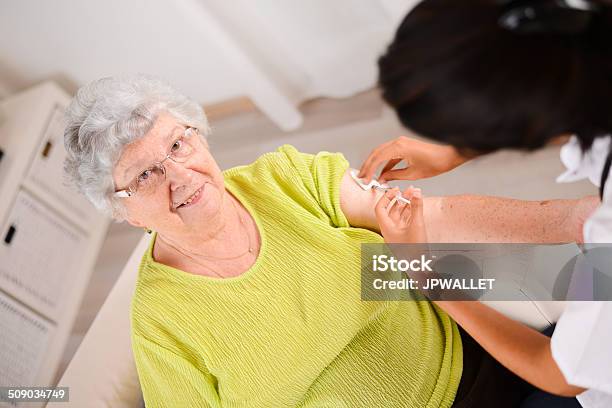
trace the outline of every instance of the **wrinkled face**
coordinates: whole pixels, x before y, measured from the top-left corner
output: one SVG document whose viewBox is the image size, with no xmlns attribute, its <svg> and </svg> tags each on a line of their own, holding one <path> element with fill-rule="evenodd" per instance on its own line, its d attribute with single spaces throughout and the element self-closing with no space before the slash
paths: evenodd
<svg viewBox="0 0 612 408">
<path fill-rule="evenodd" d="M 182 162 L 175 162 L 171 158 L 164 161 L 163 165 L 166 171 L 165 178 L 157 187 L 145 193 L 140 189 L 132 197 L 122 198 L 127 211 L 127 222 L 138 227 L 147 227 L 156 231 L 163 235 L 176 236 L 186 232 L 204 228 L 220 214 L 222 200 L 225 192 L 222 172 L 211 155 L 207 143 L 195 132 L 188 140 L 192 148 L 188 157 Z M 171 115 L 161 112 L 150 131 L 141 138 L 125 146 L 113 171 L 113 178 L 117 190 L 124 189 L 138 177 L 147 177 L 145 171 L 155 163 L 163 160 L 166 154 L 177 148 L 176 140 L 184 134 L 186 126 L 180 123 Z M 182 204 L 191 199 L 189 205 Z"/>
</svg>

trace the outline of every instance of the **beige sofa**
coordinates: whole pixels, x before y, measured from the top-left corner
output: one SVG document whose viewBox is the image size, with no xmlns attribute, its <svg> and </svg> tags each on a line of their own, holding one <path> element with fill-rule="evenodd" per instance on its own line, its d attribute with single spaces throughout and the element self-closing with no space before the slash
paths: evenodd
<svg viewBox="0 0 612 408">
<path fill-rule="evenodd" d="M 96 407 L 131 408 L 143 406 L 142 396 L 131 350 L 129 309 L 140 260 L 149 242 L 151 235 L 144 234 L 125 266 L 121 274 L 60 381 L 59 386 L 70 387 L 70 402 L 61 406 L 66 407 Z M 535 328 L 542 329 L 558 319 L 564 307 L 564 302 L 546 302 L 532 301 L 525 295 L 525 301 L 503 302 L 486 302 L 491 306 L 511 317 Z"/>
<path fill-rule="evenodd" d="M 63 406 L 79 408 L 110 407 L 116 408 L 125 407 L 143 407 L 143 401 L 135 365 L 131 350 L 129 309 L 137 275 L 138 266 L 142 256 L 148 245 L 151 235 L 145 233 L 132 253 L 124 268 L 62 377 L 58 386 L 70 387 L 69 394 L 70 401 Z"/>
</svg>

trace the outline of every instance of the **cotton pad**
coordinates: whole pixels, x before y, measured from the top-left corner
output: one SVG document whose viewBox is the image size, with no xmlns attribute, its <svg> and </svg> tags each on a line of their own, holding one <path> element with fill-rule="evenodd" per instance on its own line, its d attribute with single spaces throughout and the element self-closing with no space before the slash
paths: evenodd
<svg viewBox="0 0 612 408">
<path fill-rule="evenodd" d="M 350 174 L 353 179 L 363 190 L 368 191 L 372 189 L 372 188 L 385 191 L 391 189 L 392 187 L 388 185 L 383 183 L 379 183 L 374 177 L 369 183 L 365 183 L 363 179 L 359 178 L 358 175 L 359 171 L 355 169 L 351 169 Z M 399 191 L 393 199 L 390 205 L 392 206 L 397 200 L 406 204 L 410 204 L 410 200 L 403 197 Z"/>
<path fill-rule="evenodd" d="M 377 180 L 373 178 L 370 182 L 366 184 L 363 179 L 359 178 L 358 175 L 359 171 L 353 168 L 350 172 L 351 176 L 353 179 L 363 190 L 368 191 L 373 188 L 382 189 L 388 189 L 391 187 L 387 185 L 385 184 L 380 184 Z"/>
</svg>

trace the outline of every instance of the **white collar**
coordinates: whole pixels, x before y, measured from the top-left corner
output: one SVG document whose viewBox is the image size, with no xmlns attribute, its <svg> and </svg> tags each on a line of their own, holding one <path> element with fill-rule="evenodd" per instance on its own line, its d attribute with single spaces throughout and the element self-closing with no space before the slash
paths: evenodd
<svg viewBox="0 0 612 408">
<path fill-rule="evenodd" d="M 587 178 L 595 185 L 599 187 L 602 173 L 605 161 L 609 152 L 612 137 L 609 134 L 595 139 L 591 148 L 587 151 L 583 153 L 578 140 L 576 136 L 572 136 L 568 142 L 561 148 L 560 157 L 567 170 L 556 179 L 557 182 L 573 182 Z"/>
<path fill-rule="evenodd" d="M 571 182 L 587 178 L 595 185 L 599 187 L 604 166 L 612 141 L 612 135 L 595 138 L 592 148 L 583 153 L 577 138 L 573 136 L 561 149 L 561 160 L 568 169 L 557 178 L 557 182 Z M 603 193 L 602 203 L 585 222 L 583 228 L 583 234 L 585 242 L 594 243 L 612 243 L 612 174 L 606 183 Z"/>
</svg>

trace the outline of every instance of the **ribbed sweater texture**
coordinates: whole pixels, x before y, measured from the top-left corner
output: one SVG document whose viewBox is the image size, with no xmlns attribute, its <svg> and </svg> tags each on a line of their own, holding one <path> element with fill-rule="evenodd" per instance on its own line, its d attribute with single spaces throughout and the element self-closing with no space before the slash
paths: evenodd
<svg viewBox="0 0 612 408">
<path fill-rule="evenodd" d="M 300 152 L 290 145 L 285 145 L 251 163 L 223 171 L 226 188 L 239 199 L 256 221 L 262 244 L 257 260 L 249 270 L 233 278 L 216 278 L 193 274 L 156 262 L 151 255 L 156 233 L 142 259 L 131 309 L 133 351 L 146 406 L 155 407 L 448 407 L 452 405 L 462 372 L 462 347 L 457 325 L 442 311 L 428 301 L 361 301 L 361 243 L 383 243 L 382 237 L 375 232 L 350 226 L 340 207 L 340 184 L 349 164 L 342 154 L 323 152 L 313 155 Z"/>
</svg>

